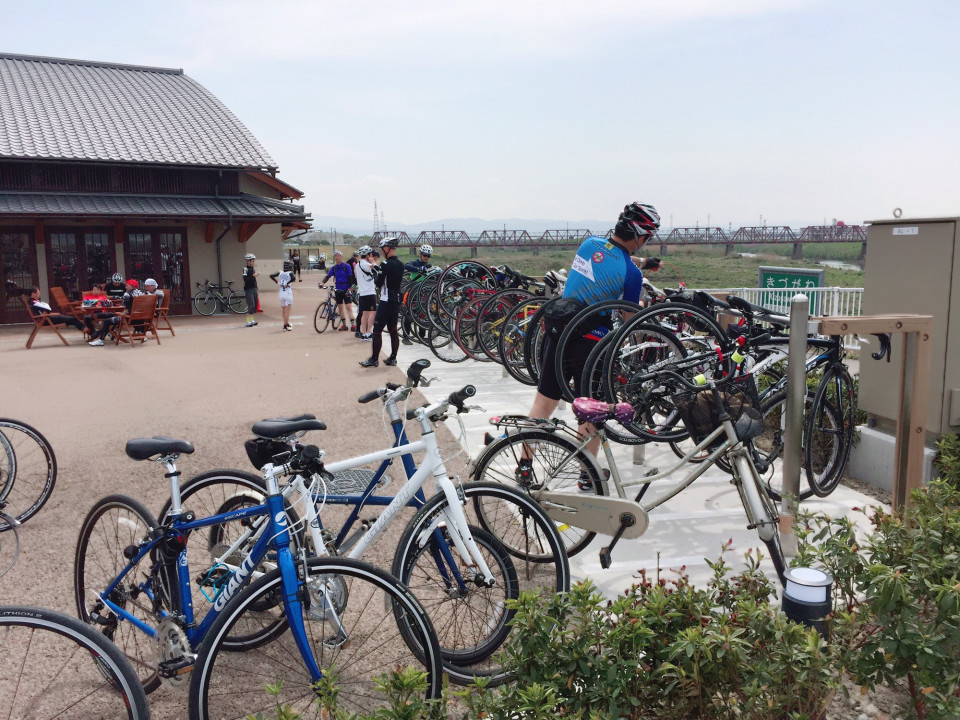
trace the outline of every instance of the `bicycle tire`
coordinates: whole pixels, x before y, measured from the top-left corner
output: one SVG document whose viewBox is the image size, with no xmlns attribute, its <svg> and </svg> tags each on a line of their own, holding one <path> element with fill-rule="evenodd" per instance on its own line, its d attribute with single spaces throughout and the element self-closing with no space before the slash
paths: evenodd
<svg viewBox="0 0 960 720">
<path fill-rule="evenodd" d="M 783 452 L 783 438 L 787 395 L 784 390 L 762 399 L 761 410 L 763 414 L 765 430 L 763 434 L 750 440 L 752 449 L 772 468 L 775 460 L 782 458 Z M 764 486 L 769 496 L 777 502 L 782 501 L 782 473 L 771 471 L 766 479 Z M 798 497 L 800 501 L 807 499 L 813 495 L 813 490 L 809 482 L 810 476 L 807 472 L 805 477 L 807 488 L 801 487 Z M 813 392 L 809 390 L 806 397 L 805 418 L 812 406 Z"/>
<path fill-rule="evenodd" d="M 406 533 L 416 532 L 419 536 L 434 519 L 432 514 L 429 520 L 416 520 L 408 525 L 399 542 L 400 547 L 409 547 L 410 551 L 396 556 L 390 573 L 412 591 L 426 611 L 437 634 L 444 665 L 463 668 L 485 661 L 498 651 L 509 633 L 514 611 L 507 607 L 508 602 L 519 598 L 519 585 L 515 567 L 506 548 L 488 532 L 479 527 L 471 527 L 470 531 L 496 582 L 491 588 L 484 586 L 478 569 L 470 563 L 461 563 L 455 568 L 463 577 L 466 591 L 458 592 L 455 580 L 448 574 L 451 570 L 443 556 L 446 551 L 454 559 L 458 557 L 449 533 L 450 525 L 444 525 L 427 534 L 421 544 Z"/>
<path fill-rule="evenodd" d="M 57 473 L 57 461 L 51 444 L 41 433 L 31 426 L 18 420 L 0 418 L 0 434 L 3 438 L 3 448 L 0 452 L 6 456 L 5 470 L 0 472 L 2 491 L 0 502 L 5 503 L 4 512 L 20 523 L 26 522 L 38 512 L 49 499 L 56 485 Z M 0 532 L 10 529 L 9 523 L 0 518 Z M 7 477 L 1 477 L 6 471 Z"/>
<path fill-rule="evenodd" d="M 499 354 L 499 340 L 505 320 L 516 306 L 525 301 L 534 298 L 533 293 L 522 289 L 509 289 L 499 291 L 486 300 L 479 310 L 476 320 L 476 333 L 481 351 L 492 361 L 502 364 Z"/>
<path fill-rule="evenodd" d="M 51 610 L 19 606 L 0 606 L 0 630 L 6 667 L 20 671 L 0 674 L 0 692 L 8 717 L 52 718 L 69 717 L 83 718 L 102 717 L 144 720 L 150 717 L 146 694 L 136 675 L 119 650 L 102 635 L 76 619 Z"/>
<path fill-rule="evenodd" d="M 495 483 L 468 482 L 461 485 L 459 490 L 466 502 L 462 507 L 470 526 L 480 526 L 495 537 L 515 559 L 514 563 L 521 591 L 564 592 L 569 591 L 571 582 L 568 557 L 553 523 L 535 501 L 527 495 L 512 488 Z M 464 668 L 445 661 L 444 666 L 452 682 L 462 685 L 468 684 L 478 677 L 483 677 L 492 686 L 511 680 L 512 676 L 498 662 L 498 654 L 494 655 L 479 663 Z M 429 499 L 403 532 L 408 541 L 399 543 L 393 567 L 401 567 L 407 555 L 415 552 L 414 543 L 419 535 L 414 528 L 439 514 L 447 506 L 447 499 L 442 493 Z"/>
<path fill-rule="evenodd" d="M 607 354 L 603 375 L 605 400 L 612 403 L 629 402 L 635 409 L 635 420 L 623 423 L 623 427 L 646 441 L 667 442 L 683 439 L 689 435 L 672 400 L 678 388 L 668 381 L 662 381 L 657 378 L 645 379 L 653 369 L 662 367 L 692 378 L 705 369 L 699 365 L 682 368 L 676 365 L 687 357 L 686 349 L 673 333 L 656 324 L 634 323 L 632 318 L 615 337 Z"/>
<path fill-rule="evenodd" d="M 427 683 L 419 698 L 426 701 L 440 697 L 443 674 L 439 646 L 430 621 L 413 594 L 387 573 L 364 563 L 343 558 L 314 558 L 306 561 L 311 585 L 300 584 L 306 599 L 302 607 L 307 638 L 317 666 L 324 670 L 336 666 L 334 683 L 339 693 L 335 702 L 348 712 L 368 714 L 388 704 L 387 698 L 374 685 L 374 680 L 399 668 L 412 667 L 425 671 Z M 191 720 L 228 717 L 246 717 L 287 705 L 305 716 L 315 702 L 329 699 L 318 696 L 290 632 L 280 633 L 268 644 L 246 652 L 229 652 L 222 640 L 236 633 L 238 623 L 255 628 L 262 624 L 263 605 L 282 592 L 282 577 L 279 569 L 265 575 L 230 602 L 211 627 L 199 651 L 190 686 L 189 711 Z M 266 683 L 279 683 L 276 698 L 266 693 Z M 339 618 L 347 638 L 330 629 Z M 321 607 L 320 587 L 333 606 Z M 273 605 L 271 617 L 285 612 L 281 605 Z M 312 711 L 325 718 L 329 713 L 314 707 Z"/>
<path fill-rule="evenodd" d="M 120 495 L 112 495 L 99 500 L 87 515 L 82 524 L 75 557 L 74 574 L 74 594 L 80 620 L 97 629 L 115 644 L 130 663 L 148 694 L 159 688 L 160 679 L 156 662 L 155 641 L 130 623 L 122 621 L 103 606 L 97 597 L 121 572 L 129 564 L 124 552 L 127 547 L 139 545 L 158 524 L 148 509 L 135 499 Z M 147 624 L 152 624 L 154 610 L 145 590 L 151 590 L 150 557 L 145 557 L 125 577 L 114 593 L 113 601 Z"/>
<path fill-rule="evenodd" d="M 523 354 L 524 342 L 527 327 L 531 322 L 537 311 L 545 302 L 542 297 L 534 297 L 520 304 L 511 311 L 511 317 L 500 336 L 498 352 L 508 373 L 515 379 L 526 385 L 534 385 L 534 382 L 528 373 Z"/>
<path fill-rule="evenodd" d="M 530 322 L 528 333 L 524 336 L 523 353 L 526 370 L 532 381 L 533 385 L 539 385 L 540 361 L 543 340 L 544 318 L 545 311 L 548 306 L 560 298 L 551 298 L 541 306 Z"/>
<path fill-rule="evenodd" d="M 199 291 L 193 298 L 193 305 L 199 314 L 205 316 L 210 316 L 217 310 L 217 298 L 209 291 Z"/>
<path fill-rule="evenodd" d="M 329 324 L 328 312 L 328 305 L 325 303 L 321 303 L 316 309 L 314 317 L 314 327 L 316 332 L 322 334 L 327 328 Z"/>
<path fill-rule="evenodd" d="M 422 341 L 427 345 L 434 356 L 443 361 L 449 363 L 459 363 L 468 359 L 467 355 L 459 345 L 454 340 L 452 334 L 445 334 L 435 328 L 425 331 Z"/>
<path fill-rule="evenodd" d="M 476 325 L 479 309 L 487 298 L 478 297 L 469 301 L 459 309 L 454 327 L 454 338 L 458 345 L 470 359 L 480 362 L 489 362 L 490 358 L 480 349 L 476 329 Z"/>
<path fill-rule="evenodd" d="M 479 481 L 494 482 L 515 487 L 536 499 L 538 491 L 543 490 L 581 494 L 578 485 L 583 474 L 592 486 L 592 493 L 599 496 L 607 495 L 594 461 L 589 458 L 585 450 L 578 451 L 574 442 L 556 433 L 538 429 L 525 429 L 496 440 L 484 448 L 476 461 L 472 477 Z M 595 537 L 596 533 L 561 522 L 554 522 L 568 556 L 573 557 L 585 549 Z M 523 455 L 532 453 L 530 478 L 518 476 L 518 466 Z"/>
<path fill-rule="evenodd" d="M 227 297 L 227 308 L 235 314 L 245 314 L 247 310 L 247 305 L 245 292 L 235 290 L 231 290 Z"/>
<path fill-rule="evenodd" d="M 826 497 L 835 490 L 841 479 L 847 463 L 855 430 L 856 397 L 852 378 L 843 363 L 833 363 L 826 370 L 814 396 L 813 405 L 804 431 L 804 465 L 810 485 L 817 496 Z"/>
</svg>

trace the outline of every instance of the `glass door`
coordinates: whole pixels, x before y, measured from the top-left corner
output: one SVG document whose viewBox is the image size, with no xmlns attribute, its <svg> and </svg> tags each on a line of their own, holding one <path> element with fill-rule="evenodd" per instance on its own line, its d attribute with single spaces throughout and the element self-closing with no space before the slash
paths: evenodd
<svg viewBox="0 0 960 720">
<path fill-rule="evenodd" d="M 9 323 L 28 322 L 30 318 L 20 298 L 34 286 L 38 285 L 36 247 L 32 240 L 32 233 L 27 231 L 0 231 L 0 323 Z"/>
</svg>

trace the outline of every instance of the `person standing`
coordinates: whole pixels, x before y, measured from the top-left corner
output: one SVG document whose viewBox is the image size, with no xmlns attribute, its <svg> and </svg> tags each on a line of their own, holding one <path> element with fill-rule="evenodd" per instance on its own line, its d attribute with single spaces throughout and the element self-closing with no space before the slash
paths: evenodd
<svg viewBox="0 0 960 720">
<path fill-rule="evenodd" d="M 570 372 L 564 377 L 556 377 L 555 365 L 556 342 L 566 326 L 583 308 L 608 300 L 622 299 L 634 303 L 639 303 L 644 276 L 632 259 L 656 233 L 660 223 L 660 217 L 654 206 L 631 202 L 620 214 L 611 239 L 595 236 L 588 237 L 580 246 L 572 263 L 561 299 L 553 303 L 554 315 L 548 318 L 546 313 L 538 388 L 534 402 L 528 414 L 532 418 L 549 418 L 556 409 L 562 396 L 561 383 L 574 382 L 574 396 L 579 396 L 580 373 L 592 348 L 608 328 L 591 328 L 588 333 L 593 338 L 575 337 L 568 347 Z M 531 470 L 530 460 L 521 458 L 517 467 L 518 478 Z M 596 456 L 600 438 L 595 438 L 586 448 Z M 583 436 L 593 430 L 592 425 L 582 425 L 580 431 Z"/>
<path fill-rule="evenodd" d="M 385 360 L 384 365 L 394 366 L 398 363 L 396 357 L 401 343 L 397 326 L 400 312 L 400 292 L 404 271 L 403 265 L 396 255 L 398 242 L 395 237 L 385 237 L 379 243 L 386 259 L 382 266 L 380 276 L 377 283 L 380 288 L 380 300 L 376 313 L 372 330 L 373 344 L 371 357 L 359 363 L 363 367 L 377 367 L 382 346 L 382 333 L 384 328 L 388 329 L 391 341 L 391 355 Z"/>
<path fill-rule="evenodd" d="M 297 252 L 292 256 L 293 269 L 293 273 L 296 275 L 299 282 L 302 282 L 301 269 L 301 261 L 299 252 Z"/>
<path fill-rule="evenodd" d="M 245 257 L 246 262 L 243 271 L 243 277 L 245 297 L 247 305 L 247 320 L 246 327 L 251 327 L 259 325 L 255 318 L 259 302 L 257 278 L 259 274 L 255 268 L 256 255 L 249 253 Z"/>
<path fill-rule="evenodd" d="M 279 302 L 281 309 L 283 320 L 283 331 L 292 331 L 292 325 L 290 322 L 290 316 L 292 307 L 293 297 L 291 284 L 294 279 L 294 264 L 290 261 L 284 261 L 283 266 L 283 270 L 272 274 L 268 277 L 279 285 Z"/>
<path fill-rule="evenodd" d="M 374 321 L 376 306 L 376 292 L 375 275 L 373 263 L 373 250 L 370 246 L 366 245 L 359 248 L 360 258 L 357 268 L 357 279 L 359 315 L 358 319 L 359 335 L 362 341 L 372 341 L 372 335 L 371 331 Z"/>
<path fill-rule="evenodd" d="M 339 331 L 347 331 L 351 329 L 356 333 L 356 327 L 353 315 L 353 307 L 349 297 L 350 289 L 354 281 L 353 271 L 350 265 L 343 261 L 343 253 L 338 249 L 334 254 L 334 264 L 330 269 L 321 284 L 321 288 L 330 277 L 334 277 L 335 283 L 335 300 L 338 305 L 342 321 Z"/>
</svg>

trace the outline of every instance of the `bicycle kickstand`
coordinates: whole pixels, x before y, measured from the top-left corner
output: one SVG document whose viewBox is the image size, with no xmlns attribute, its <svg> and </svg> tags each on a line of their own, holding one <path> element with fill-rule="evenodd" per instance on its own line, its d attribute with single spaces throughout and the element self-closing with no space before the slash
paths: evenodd
<svg viewBox="0 0 960 720">
<path fill-rule="evenodd" d="M 612 550 L 618 542 L 627 528 L 631 527 L 636 524 L 636 519 L 634 515 L 630 513 L 622 513 L 620 516 L 620 526 L 613 538 L 608 546 L 602 548 L 599 553 L 601 566 L 604 569 L 608 569 L 612 563 Z"/>
</svg>

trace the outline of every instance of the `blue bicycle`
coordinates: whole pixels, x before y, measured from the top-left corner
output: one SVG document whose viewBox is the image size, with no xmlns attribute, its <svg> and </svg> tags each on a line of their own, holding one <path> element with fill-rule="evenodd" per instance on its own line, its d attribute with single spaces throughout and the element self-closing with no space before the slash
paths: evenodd
<svg viewBox="0 0 960 720">
<path fill-rule="evenodd" d="M 413 667 L 425 671 L 427 682 L 423 698 L 439 697 L 442 673 L 439 645 L 429 620 L 414 596 L 390 575 L 365 563 L 339 558 L 307 558 L 295 517 L 285 505 L 276 477 L 291 473 L 322 473 L 316 447 L 301 447 L 282 465 L 267 464 L 263 469 L 265 496 L 257 503 L 245 502 L 230 511 L 202 518 L 183 508 L 175 459 L 194 450 L 191 443 L 166 437 L 129 440 L 125 452 L 134 460 L 154 459 L 164 467 L 171 486 L 170 512 L 160 524 L 138 500 L 116 494 L 99 501 L 84 520 L 76 553 L 75 588 L 79 617 L 111 638 L 136 668 L 144 687 L 153 690 L 161 683 L 182 686 L 191 676 L 190 718 L 244 717 L 288 703 L 307 718 L 321 715 L 333 696 L 347 711 L 368 713 L 386 702 L 374 680 L 398 668 Z M 223 552 L 237 561 L 204 568 L 199 582 L 210 602 L 202 620 L 194 610 L 191 573 L 186 548 L 191 533 L 231 525 L 248 526 L 255 541 L 228 543 Z M 271 436 L 325 428 L 313 418 L 259 422 L 253 430 Z M 267 696 L 266 684 L 279 684 L 279 697 Z"/>
</svg>

